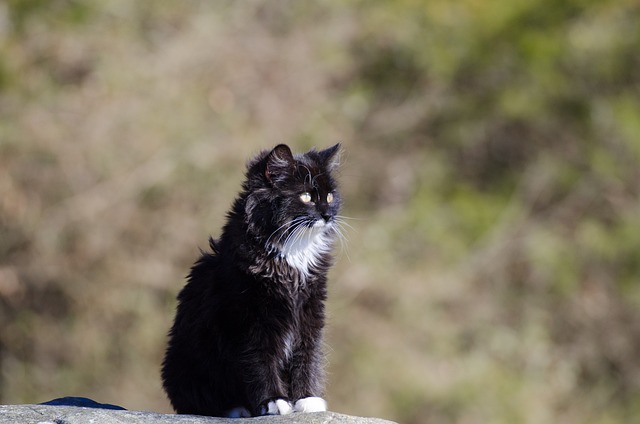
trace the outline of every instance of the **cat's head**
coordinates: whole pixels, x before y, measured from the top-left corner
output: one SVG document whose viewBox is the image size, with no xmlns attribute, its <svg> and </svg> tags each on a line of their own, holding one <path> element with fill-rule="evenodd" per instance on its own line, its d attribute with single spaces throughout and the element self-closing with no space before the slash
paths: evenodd
<svg viewBox="0 0 640 424">
<path fill-rule="evenodd" d="M 341 203 L 341 198 L 333 175 L 339 164 L 340 143 L 323 150 L 313 149 L 305 153 L 294 155 L 287 145 L 282 144 L 269 151 L 264 151 L 248 165 L 247 180 L 244 187 L 247 195 L 245 205 L 245 215 L 250 231 L 264 239 L 266 243 L 275 248 L 281 248 L 298 238 L 302 242 L 305 237 L 310 240 L 318 236 L 325 239 L 335 231 L 337 216 Z"/>
</svg>

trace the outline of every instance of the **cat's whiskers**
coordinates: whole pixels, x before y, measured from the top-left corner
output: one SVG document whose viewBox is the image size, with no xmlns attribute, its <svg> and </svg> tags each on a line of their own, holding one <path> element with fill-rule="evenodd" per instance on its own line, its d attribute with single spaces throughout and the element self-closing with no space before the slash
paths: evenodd
<svg viewBox="0 0 640 424">
<path fill-rule="evenodd" d="M 281 236 L 287 232 L 291 227 L 305 219 L 304 217 L 298 217 L 286 222 L 273 231 L 267 240 L 267 242 L 277 233 L 282 229 L 284 228 L 280 235 Z"/>
<path fill-rule="evenodd" d="M 336 220 L 335 221 L 338 227 L 337 232 L 341 240 L 342 245 L 346 244 L 348 240 L 344 233 L 346 232 L 344 228 L 348 228 L 353 231 L 357 230 L 345 220 L 359 220 L 361 219 L 349 217 L 341 215 L 335 215 Z"/>
<path fill-rule="evenodd" d="M 313 177 L 310 169 L 305 165 L 301 163 L 299 165 L 303 167 L 307 171 L 307 175 L 305 176 L 304 181 L 305 185 L 307 182 L 307 178 L 309 181 L 309 183 L 312 187 L 313 185 Z"/>
<path fill-rule="evenodd" d="M 286 247 L 291 243 L 289 243 L 292 238 L 297 236 L 300 226 L 304 224 L 300 223 L 299 223 L 288 233 L 286 237 L 282 243 L 279 247 L 281 252 L 281 256 L 287 254 L 285 253 Z"/>
<path fill-rule="evenodd" d="M 295 238 L 300 230 L 307 225 L 308 218 L 303 217 L 299 217 L 295 225 L 287 228 L 283 233 L 278 240 L 278 244 L 283 237 L 285 233 L 287 236 L 281 246 L 287 246 L 292 237 L 294 237 L 293 241 L 295 241 Z M 287 231 L 291 232 L 287 234 Z"/>
<path fill-rule="evenodd" d="M 281 255 L 291 267 L 297 269 L 304 280 L 312 269 L 320 266 L 322 255 L 327 253 L 331 250 L 333 237 L 329 234 L 332 231 L 333 223 L 328 224 L 321 220 L 307 218 L 303 221 L 291 229 L 289 234 L 282 245 Z"/>
<path fill-rule="evenodd" d="M 344 233 L 344 226 L 349 226 L 347 227 L 354 229 L 349 224 L 336 217 L 334 223 L 336 224 L 331 228 L 339 238 L 342 252 L 344 252 L 348 259 L 350 263 L 351 261 L 350 256 L 349 256 L 347 239 Z"/>
<path fill-rule="evenodd" d="M 336 215 L 335 217 L 339 219 L 344 222 L 347 220 L 350 220 L 361 221 L 364 219 L 358 218 L 345 216 L 343 215 Z"/>
<path fill-rule="evenodd" d="M 311 222 L 308 218 L 305 218 L 300 224 L 296 226 L 289 237 L 288 236 L 283 245 L 287 250 L 292 250 L 286 248 L 289 247 L 297 246 L 304 236 L 308 227 Z M 309 239 L 310 237 L 312 233 L 309 233 Z"/>
<path fill-rule="evenodd" d="M 289 226 L 281 235 L 278 240 L 278 245 L 282 246 L 286 245 L 292 236 L 295 236 L 301 227 L 304 227 L 306 224 L 306 218 L 300 218 L 295 221 L 293 225 Z M 285 238 L 284 242 L 280 243 L 283 237 Z"/>
<path fill-rule="evenodd" d="M 332 229 L 338 237 L 343 245 L 347 240 L 345 235 L 344 234 L 344 223 L 338 220 L 336 220 L 334 225 Z"/>
<path fill-rule="evenodd" d="M 265 245 L 268 249 L 276 246 L 270 245 L 270 241 L 278 232 L 279 231 L 284 228 L 284 229 L 277 239 L 274 244 L 275 245 L 279 244 L 283 236 L 294 226 L 300 222 L 305 220 L 305 217 L 298 217 L 294 219 L 285 223 L 272 232 L 270 236 L 266 239 Z"/>
</svg>

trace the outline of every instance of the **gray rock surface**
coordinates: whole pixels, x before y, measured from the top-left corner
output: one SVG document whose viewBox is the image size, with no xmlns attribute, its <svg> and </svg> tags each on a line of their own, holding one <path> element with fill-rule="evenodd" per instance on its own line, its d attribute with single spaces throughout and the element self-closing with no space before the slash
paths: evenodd
<svg viewBox="0 0 640 424">
<path fill-rule="evenodd" d="M 276 416 L 241 419 L 218 418 L 184 415 L 162 414 L 150 412 L 118 410 L 114 410 L 68 406 L 32 405 L 0 405 L 0 423 L 41 424 L 84 424 L 88 423 L 103 424 L 149 424 L 153 423 L 168 424 L 336 424 L 340 423 L 355 424 L 389 424 L 393 422 L 375 418 L 367 418 L 344 415 L 331 412 L 313 413 L 296 413 L 284 416 Z"/>
</svg>

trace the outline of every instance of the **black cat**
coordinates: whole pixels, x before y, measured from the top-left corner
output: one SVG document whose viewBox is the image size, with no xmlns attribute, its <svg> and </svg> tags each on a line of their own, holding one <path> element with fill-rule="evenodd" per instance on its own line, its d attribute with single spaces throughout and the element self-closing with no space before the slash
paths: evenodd
<svg viewBox="0 0 640 424">
<path fill-rule="evenodd" d="M 248 164 L 243 190 L 235 201 L 219 239 L 210 239 L 211 253 L 204 253 L 192 268 L 186 285 L 178 296 L 179 303 L 162 369 L 164 389 L 177 413 L 237 417 L 321 411 L 327 410 L 323 395 L 323 366 L 322 333 L 325 319 L 324 304 L 327 295 L 326 276 L 332 262 L 330 251 L 339 230 L 338 213 L 341 201 L 332 173 L 338 165 L 339 144 L 322 151 L 313 150 L 295 157 L 287 145 L 280 145 L 269 151 L 264 151 Z"/>
</svg>

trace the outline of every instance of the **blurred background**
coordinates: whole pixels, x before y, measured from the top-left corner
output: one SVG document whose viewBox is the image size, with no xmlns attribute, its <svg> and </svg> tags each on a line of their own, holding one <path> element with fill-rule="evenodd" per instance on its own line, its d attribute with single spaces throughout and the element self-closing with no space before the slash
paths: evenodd
<svg viewBox="0 0 640 424">
<path fill-rule="evenodd" d="M 225 214 L 241 185 L 245 162 L 258 151 L 285 141 L 299 152 L 343 141 L 344 151 L 340 179 L 350 226 L 347 245 L 336 247 L 337 263 L 331 273 L 327 336 L 329 405 L 336 412 L 386 418 L 405 423 L 625 423 L 640 418 L 640 5 L 634 0 L 489 0 L 430 0 L 297 2 L 293 1 L 7 0 L 0 2 L 0 403 L 33 403 L 76 394 L 134 409 L 170 412 L 161 386 L 159 369 L 179 289 L 209 235 L 219 235 Z"/>
</svg>

